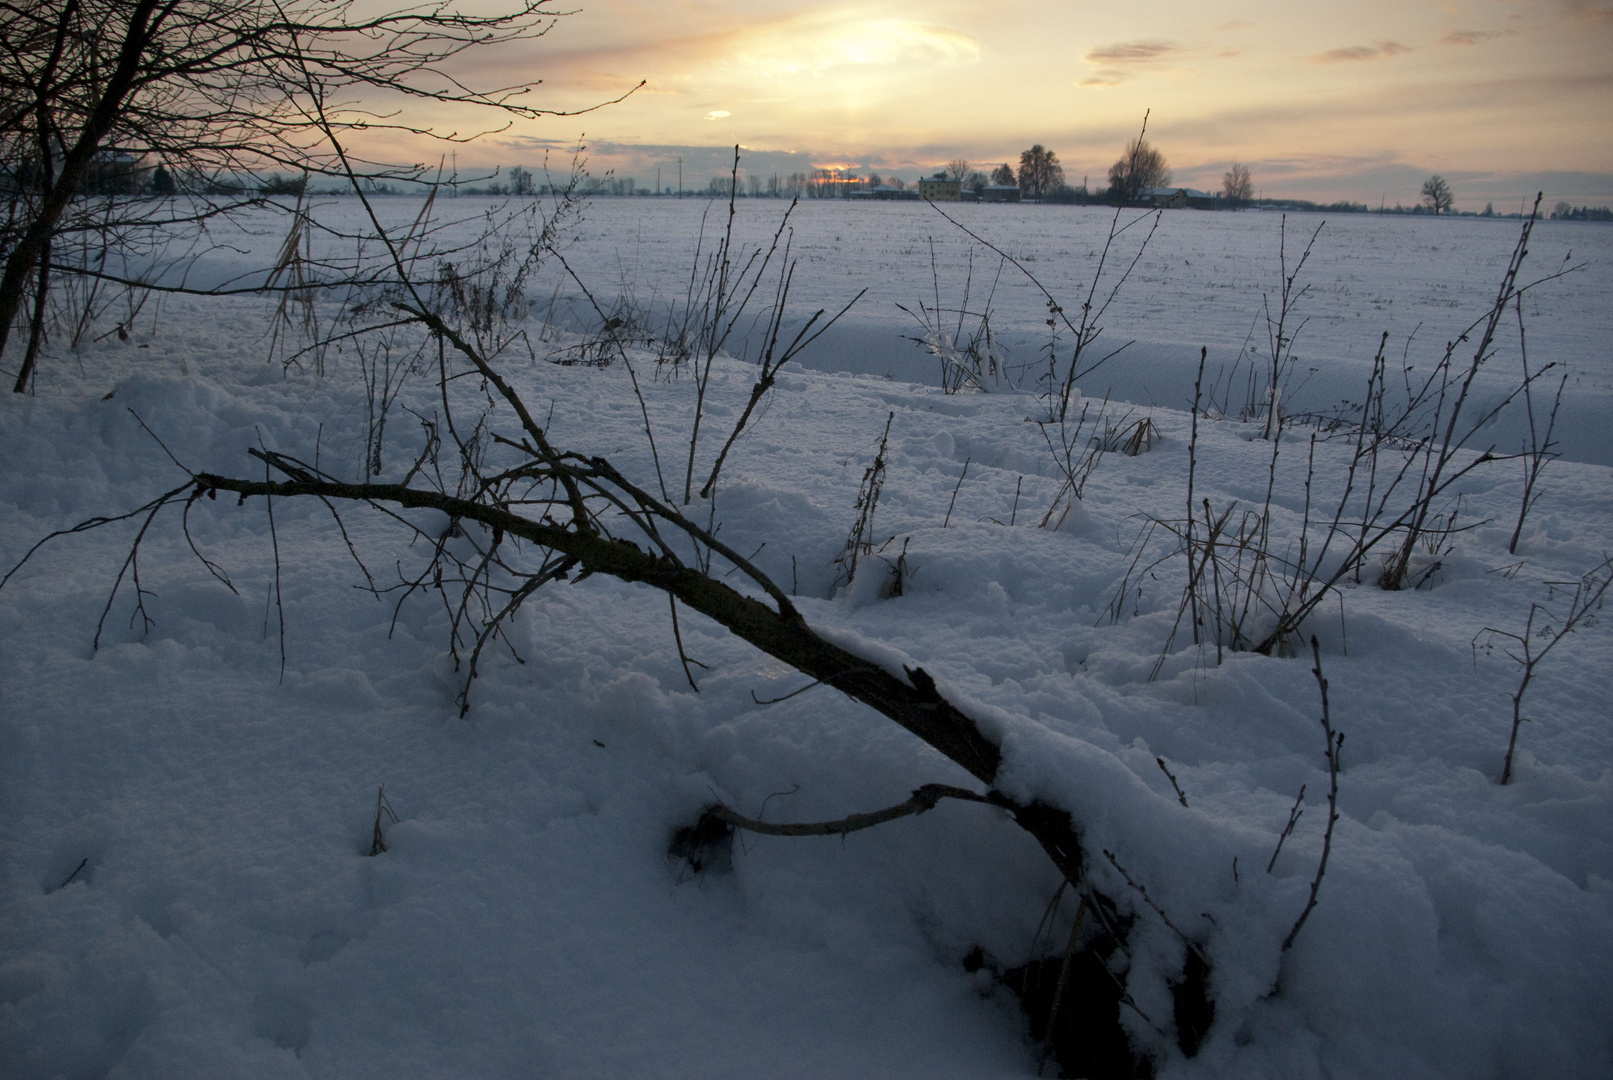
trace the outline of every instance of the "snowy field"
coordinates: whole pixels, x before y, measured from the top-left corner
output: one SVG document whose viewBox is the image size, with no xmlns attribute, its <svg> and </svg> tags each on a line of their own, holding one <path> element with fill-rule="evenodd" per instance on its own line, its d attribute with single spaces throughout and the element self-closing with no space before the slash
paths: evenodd
<svg viewBox="0 0 1613 1080">
<path fill-rule="evenodd" d="M 959 802 L 840 839 L 739 837 L 729 870 L 697 874 L 666 853 L 670 836 L 714 801 L 774 821 L 818 821 L 899 803 L 920 783 L 978 784 L 889 720 L 823 686 L 772 704 L 809 681 L 692 612 L 680 619 L 698 693 L 679 664 L 665 595 L 600 576 L 545 587 L 520 613 L 510 650 L 491 652 L 461 720 L 441 597 L 375 598 L 324 505 L 282 500 L 220 498 L 190 511 L 189 536 L 237 590 L 209 575 L 170 511 L 145 536 L 138 568 L 153 626 L 142 632 L 127 581 L 91 649 L 135 522 L 52 541 L 0 590 L 0 1067 L 4 1077 L 1030 1077 L 1042 1062 L 1017 1001 L 990 973 L 1063 952 L 1076 911 L 1068 899 L 1037 933 L 1059 877 L 1035 843 L 995 809 Z M 1161 1078 L 1608 1077 L 1613 1065 L 1613 627 L 1586 622 L 1534 670 L 1511 784 L 1498 784 L 1521 670 L 1483 631 L 1521 632 L 1535 602 L 1556 613 L 1613 546 L 1613 229 L 1583 222 L 1540 225 L 1524 279 L 1586 264 L 1525 299 L 1530 364 L 1566 366 L 1561 448 L 1511 555 L 1524 471 L 1516 460 L 1480 465 L 1461 482 L 1463 531 L 1418 558 L 1419 588 L 1391 592 L 1351 580 L 1303 628 L 1319 637 L 1334 727 L 1345 733 L 1331 858 L 1313 914 L 1285 953 L 1321 857 L 1329 780 L 1311 659 L 1217 650 L 1172 633 L 1187 572 L 1181 558 L 1131 574 L 1147 519 L 1180 517 L 1187 500 L 1192 383 L 1200 345 L 1228 385 L 1276 275 L 1277 215 L 1169 213 L 1106 321 L 1104 342 L 1138 342 L 1081 386 L 1083 397 L 1158 428 L 1148 452 L 1104 454 L 1062 526 L 1038 527 L 1059 489 L 1030 370 L 1019 391 L 946 396 L 898 304 L 960 302 L 969 245 L 927 207 L 805 205 L 796 212 L 796 311 L 868 297 L 779 382 L 697 517 L 789 591 L 809 624 L 874 663 L 921 665 L 1004 745 L 999 788 L 1071 809 L 1096 883 L 1133 919 L 1124 1029 Z M 279 450 L 361 478 L 368 430 L 365 388 L 351 351 L 328 354 L 324 375 L 267 363 L 268 301 L 171 299 L 144 310 L 132 336 L 45 357 L 36 395 L 5 401 L 0 436 L 0 561 L 7 570 L 49 531 L 133 508 L 186 480 L 145 427 L 187 468 L 261 479 L 249 445 Z M 1517 236 L 1517 222 L 1343 217 L 1328 221 L 1308 266 L 1298 408 L 1359 399 L 1380 333 L 1423 365 L 1487 308 Z M 1330 512 L 1352 448 L 1300 426 L 1272 448 L 1235 410 L 1198 420 L 1194 498 L 1258 509 L 1271 482 L 1275 532 L 1297 537 L 1313 452 L 1316 502 Z M 600 296 L 653 304 L 682 295 L 703 202 L 605 199 L 591 207 L 566 256 Z M 504 370 L 560 447 L 605 456 L 645 487 L 656 476 L 628 371 L 518 360 Z M 959 214 L 1076 308 L 1109 218 L 1096 209 L 964 207 Z M 1177 1048 L 1169 984 L 1184 945 L 1100 852 L 1107 851 L 1211 961 L 1215 1022 L 1194 1058 Z M 847 587 L 836 584 L 859 490 L 892 416 L 875 535 L 894 538 Z M 429 558 L 394 521 L 350 509 L 347 537 L 384 587 Z M 663 458 L 682 465 L 695 398 L 690 379 L 651 379 L 639 377 Z M 1011 270 L 997 287 L 993 320 L 1022 364 L 1034 365 L 1046 306 Z M 388 428 L 383 476 L 403 478 L 439 392 L 425 374 L 405 383 Z M 704 422 L 723 435 L 749 396 L 754 367 L 718 360 Z M 265 232 L 192 268 L 197 282 L 245 272 L 279 241 Z M 570 341 L 540 324 L 576 297 L 547 276 L 531 283 L 533 340 Z M 1477 393 L 1494 400 L 1518 374 L 1511 320 Z M 771 235 L 781 204 L 740 206 L 747 241 Z M 1503 417 L 1474 444 L 1510 453 L 1524 427 Z M 383 854 L 369 857 L 380 784 L 394 810 Z M 1267 870 L 1302 784 L 1304 813 Z M 1321 218 L 1289 217 L 1290 253 Z M 972 296 L 997 262 L 976 252 Z M 885 596 L 905 547 L 901 596 Z"/>
<path fill-rule="evenodd" d="M 1125 351 L 1082 386 L 1087 396 L 1184 409 L 1190 405 L 1200 346 L 1210 349 L 1205 385 L 1235 404 L 1246 396 L 1249 360 L 1268 352 L 1264 312 L 1279 293 L 1283 254 L 1290 272 L 1315 233 L 1311 254 L 1297 282 L 1307 293 L 1296 306 L 1298 370 L 1286 390 L 1296 408 L 1320 411 L 1359 398 L 1383 331 L 1391 358 L 1433 356 L 1491 302 L 1518 234 L 1518 220 L 1403 216 L 1168 212 L 1103 320 L 1100 355 L 1125 345 Z M 911 340 L 923 327 L 897 307 L 991 310 L 994 335 L 1016 381 L 1033 390 L 1049 342 L 1045 296 L 927 204 L 806 201 L 794 210 L 794 250 L 801 266 L 790 295 L 792 311 L 836 310 L 866 287 L 867 294 L 802 362 L 815 370 L 877 375 L 937 386 L 937 363 Z M 1534 231 L 1525 281 L 1581 267 L 1525 303 L 1530 358 L 1556 361 L 1571 372 L 1559 449 L 1568 459 L 1613 464 L 1613 306 L 1613 229 L 1587 222 L 1542 222 Z M 598 199 L 569 233 L 564 252 L 603 304 L 627 300 L 646 313 L 684 297 L 697 244 L 709 255 L 725 223 L 727 205 L 719 200 Z M 1024 265 L 1075 319 L 1098 263 L 1113 213 L 1109 208 L 955 204 L 944 212 Z M 238 282 L 249 266 L 272 264 L 285 232 L 278 223 L 251 234 L 221 226 L 211 237 L 219 247 L 186 264 L 190 284 Z M 528 288 L 537 314 L 553 318 L 593 317 L 575 287 L 552 263 Z M 439 203 L 446 243 L 469 237 L 503 201 L 468 197 Z M 762 198 L 737 203 L 735 234 L 753 245 L 771 237 L 787 203 Z M 1130 262 L 1153 217 L 1126 215 L 1133 222 L 1109 255 L 1107 283 Z M 421 201 L 394 197 L 375 203 L 388 225 L 404 229 L 415 220 Z M 354 199 L 325 199 L 315 215 L 348 228 L 357 223 Z M 1502 393 L 1514 383 L 1511 367 L 1481 375 L 1481 385 Z M 1510 444 L 1524 433 L 1505 418 L 1493 441 Z M 351 245 L 330 243 L 326 249 L 345 255 Z"/>
</svg>

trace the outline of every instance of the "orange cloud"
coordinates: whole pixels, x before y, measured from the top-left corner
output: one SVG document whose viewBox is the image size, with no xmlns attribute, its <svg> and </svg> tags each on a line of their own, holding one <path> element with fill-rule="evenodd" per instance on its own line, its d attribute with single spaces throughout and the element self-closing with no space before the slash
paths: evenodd
<svg viewBox="0 0 1613 1080">
<path fill-rule="evenodd" d="M 1379 41 L 1370 46 L 1366 45 L 1337 48 L 1307 58 L 1308 62 L 1320 64 L 1374 60 L 1393 56 L 1412 51 L 1410 47 L 1405 46 L 1393 41 Z"/>
<path fill-rule="evenodd" d="M 1098 47 L 1085 54 L 1084 60 L 1095 65 L 1115 65 L 1151 63 L 1183 50 L 1180 45 L 1166 40 L 1145 40 Z"/>
<path fill-rule="evenodd" d="M 1095 66 L 1099 69 L 1077 84 L 1083 87 L 1104 87 L 1117 85 L 1131 78 L 1133 72 L 1124 69 L 1155 66 L 1173 56 L 1187 50 L 1173 41 L 1155 39 L 1128 42 L 1096 47 L 1088 51 L 1082 60 Z"/>
<path fill-rule="evenodd" d="M 1595 24 L 1606 24 L 1613 23 L 1613 5 L 1595 3 L 1590 0 L 1568 0 L 1567 5 L 1570 12 L 1583 21 Z"/>
<path fill-rule="evenodd" d="M 1516 31 L 1450 30 L 1440 37 L 1440 44 L 1467 46 L 1471 46 L 1483 41 L 1499 37 L 1512 36 Z"/>
</svg>

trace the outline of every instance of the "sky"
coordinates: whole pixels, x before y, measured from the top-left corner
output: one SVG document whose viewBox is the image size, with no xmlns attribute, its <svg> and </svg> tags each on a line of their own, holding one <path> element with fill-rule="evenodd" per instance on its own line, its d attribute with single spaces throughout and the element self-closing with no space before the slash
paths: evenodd
<svg viewBox="0 0 1613 1080">
<path fill-rule="evenodd" d="M 1177 184 L 1216 189 L 1231 162 L 1249 165 L 1258 194 L 1410 206 L 1429 173 L 1447 177 L 1461 209 L 1506 208 L 1537 189 L 1575 204 L 1613 204 L 1613 3 L 1608 0 L 1378 0 L 1326 7 L 1273 0 L 1104 2 L 1025 0 L 838 3 L 795 0 L 586 0 L 540 40 L 476 53 L 468 73 L 482 80 L 543 80 L 532 100 L 556 111 L 586 109 L 645 84 L 624 101 L 581 115 L 524 120 L 459 150 L 459 166 L 539 165 L 585 140 L 591 173 L 634 177 L 641 186 L 675 186 L 680 156 L 685 187 L 703 187 L 741 145 L 742 168 L 763 175 L 840 165 L 915 178 L 960 157 L 989 168 L 1037 142 L 1056 152 L 1070 182 L 1099 182 L 1148 114 L 1148 139 L 1165 154 Z"/>
</svg>

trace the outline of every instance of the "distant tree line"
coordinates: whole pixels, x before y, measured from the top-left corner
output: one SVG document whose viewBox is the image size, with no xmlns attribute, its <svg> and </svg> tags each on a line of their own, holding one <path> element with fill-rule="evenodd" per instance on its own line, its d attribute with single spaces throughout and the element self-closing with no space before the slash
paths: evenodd
<svg viewBox="0 0 1613 1080">
<path fill-rule="evenodd" d="M 166 163 L 142 151 L 106 150 L 93 156 L 77 181 L 74 196 L 82 198 L 126 197 L 131 198 L 163 198 L 179 195 L 299 195 L 307 184 L 306 174 L 283 176 L 277 172 L 262 176 L 170 168 Z M 0 166 L 0 194 L 15 195 L 29 192 L 37 187 L 44 174 L 39 162 L 31 157 Z"/>
<path fill-rule="evenodd" d="M 1021 201 L 1055 204 L 1154 206 L 1154 191 L 1170 188 L 1172 172 L 1162 152 L 1142 138 L 1129 142 L 1107 173 L 1108 186 L 1070 185 L 1057 153 L 1038 143 L 1021 152 L 1017 168 L 1006 162 L 978 167 L 966 158 L 956 158 L 933 175 L 957 181 L 962 189 L 978 197 L 990 186 L 1018 188 Z M 593 196 L 627 196 L 680 195 L 691 198 L 727 198 L 732 187 L 737 198 L 835 199 L 876 191 L 908 192 L 915 185 L 895 175 L 884 176 L 877 170 L 822 168 L 779 175 L 740 174 L 712 176 L 705 184 L 678 189 L 664 184 L 659 192 L 629 177 L 586 178 L 574 191 Z M 1250 167 L 1234 162 L 1224 174 L 1216 205 L 1227 210 L 1253 208 L 1302 212 L 1515 217 L 1519 214 L 1496 214 L 1492 203 L 1479 213 L 1454 210 L 1454 193 L 1448 181 L 1436 173 L 1423 183 L 1417 204 L 1371 207 L 1366 203 L 1347 200 L 1327 202 L 1288 198 L 1256 198 Z M 541 183 L 531 170 L 516 165 L 485 184 L 459 187 L 462 194 L 528 197 L 552 192 L 550 183 Z M 134 194 L 165 194 L 162 185 L 176 183 L 158 167 L 154 176 L 149 168 L 136 181 L 110 167 L 94 181 L 104 185 L 122 185 Z M 1613 209 L 1559 203 L 1549 217 L 1554 220 L 1613 221 Z M 274 176 L 232 189 L 274 195 L 296 195 L 303 180 Z M 382 186 L 375 194 L 397 193 Z"/>
<path fill-rule="evenodd" d="M 1565 202 L 1558 202 L 1549 217 L 1554 220 L 1613 221 L 1613 208 L 1580 206 L 1576 208 Z"/>
</svg>

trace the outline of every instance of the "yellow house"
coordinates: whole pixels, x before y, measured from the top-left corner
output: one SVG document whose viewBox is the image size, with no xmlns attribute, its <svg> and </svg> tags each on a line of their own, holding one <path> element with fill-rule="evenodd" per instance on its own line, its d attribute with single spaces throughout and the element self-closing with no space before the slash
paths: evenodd
<svg viewBox="0 0 1613 1080">
<path fill-rule="evenodd" d="M 954 179 L 948 179 L 945 173 L 937 173 L 933 178 L 921 178 L 917 183 L 920 199 L 936 202 L 961 201 L 961 181 Z"/>
</svg>

